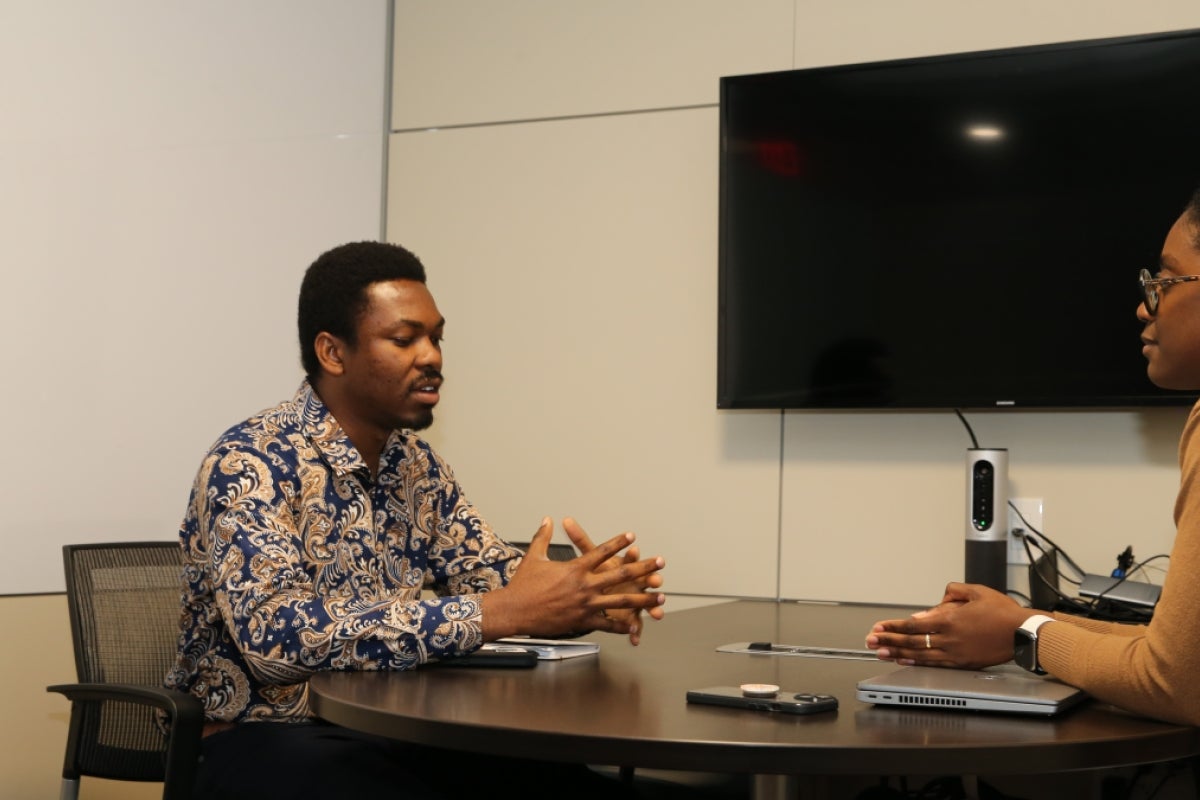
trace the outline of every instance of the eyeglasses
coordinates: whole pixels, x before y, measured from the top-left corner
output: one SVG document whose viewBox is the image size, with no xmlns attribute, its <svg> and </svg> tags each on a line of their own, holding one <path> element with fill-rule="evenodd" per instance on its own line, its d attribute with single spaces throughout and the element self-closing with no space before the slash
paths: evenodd
<svg viewBox="0 0 1200 800">
<path fill-rule="evenodd" d="M 1143 302 L 1150 317 L 1156 314 L 1162 294 L 1162 290 L 1169 286 L 1176 284 L 1200 280 L 1200 275 L 1190 275 L 1167 278 L 1154 278 L 1148 269 L 1141 269 L 1139 275 L 1139 282 L 1143 297 Z"/>
</svg>

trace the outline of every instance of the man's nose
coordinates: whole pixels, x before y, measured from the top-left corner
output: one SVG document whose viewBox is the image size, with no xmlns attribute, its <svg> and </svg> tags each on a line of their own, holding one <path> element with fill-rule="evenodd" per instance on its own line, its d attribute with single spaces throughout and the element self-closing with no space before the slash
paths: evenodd
<svg viewBox="0 0 1200 800">
<path fill-rule="evenodd" d="M 433 366 L 440 369 L 442 361 L 441 349 L 436 343 L 429 339 L 422 339 L 422 345 L 418 351 L 417 362 L 422 366 Z"/>
</svg>

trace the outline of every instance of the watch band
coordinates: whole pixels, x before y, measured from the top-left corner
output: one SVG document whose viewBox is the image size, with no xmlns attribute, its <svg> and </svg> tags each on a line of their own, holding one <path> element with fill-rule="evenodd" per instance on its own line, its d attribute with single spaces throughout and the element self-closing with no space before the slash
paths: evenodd
<svg viewBox="0 0 1200 800">
<path fill-rule="evenodd" d="M 1038 630 L 1043 624 L 1056 621 L 1053 617 L 1042 614 L 1038 614 L 1028 617 L 1019 627 L 1036 639 Z"/>
<path fill-rule="evenodd" d="M 1031 649 L 1031 663 L 1023 665 L 1028 669 L 1038 674 L 1045 674 L 1045 670 L 1041 667 L 1038 649 L 1038 631 L 1045 623 L 1057 621 L 1052 617 L 1042 614 L 1037 614 L 1028 618 L 1020 625 L 1018 630 L 1024 633 Z"/>
</svg>

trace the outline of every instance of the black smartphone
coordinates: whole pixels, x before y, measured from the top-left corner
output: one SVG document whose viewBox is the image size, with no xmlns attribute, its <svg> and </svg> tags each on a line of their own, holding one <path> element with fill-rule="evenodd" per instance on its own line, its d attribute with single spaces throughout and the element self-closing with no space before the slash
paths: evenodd
<svg viewBox="0 0 1200 800">
<path fill-rule="evenodd" d="M 747 695 L 740 687 L 728 686 L 718 686 L 696 690 L 690 690 L 686 693 L 688 702 L 801 715 L 830 711 L 838 709 L 838 699 L 832 695 L 780 690 L 770 696 Z"/>
<path fill-rule="evenodd" d="M 430 663 L 433 665 L 445 667 L 530 668 L 536 666 L 538 659 L 537 652 L 528 649 L 519 647 L 493 646 L 485 645 L 484 647 L 471 653 Z"/>
</svg>

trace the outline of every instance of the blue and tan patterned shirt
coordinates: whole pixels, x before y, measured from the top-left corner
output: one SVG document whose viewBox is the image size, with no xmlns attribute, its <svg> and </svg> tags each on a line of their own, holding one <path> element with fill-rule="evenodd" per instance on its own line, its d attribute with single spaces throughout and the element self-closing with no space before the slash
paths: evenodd
<svg viewBox="0 0 1200 800">
<path fill-rule="evenodd" d="M 307 381 L 291 399 L 225 432 L 200 466 L 180 533 L 185 561 L 178 661 L 165 685 L 192 693 L 203 702 L 209 720 L 300 720 L 308 718 L 307 677 L 320 670 L 411 669 L 436 658 L 469 652 L 482 645 L 480 593 L 505 585 L 515 571 L 521 552 L 498 538 L 468 502 L 448 467 L 427 443 L 409 431 L 395 430 L 383 450 L 377 480 Z"/>
</svg>

